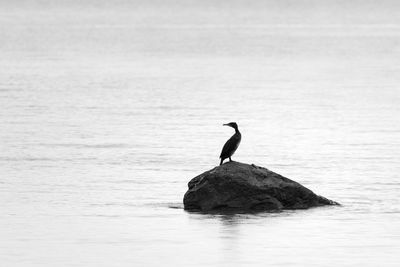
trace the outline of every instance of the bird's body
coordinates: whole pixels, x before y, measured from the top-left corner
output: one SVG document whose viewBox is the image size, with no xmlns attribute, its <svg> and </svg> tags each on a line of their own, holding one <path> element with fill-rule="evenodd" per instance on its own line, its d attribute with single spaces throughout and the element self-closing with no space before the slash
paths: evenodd
<svg viewBox="0 0 400 267">
<path fill-rule="evenodd" d="M 221 166 L 224 160 L 224 159 L 229 158 L 230 162 L 231 161 L 231 157 L 237 149 L 241 141 L 241 133 L 239 132 L 237 124 L 234 122 L 230 122 L 232 123 L 225 124 L 223 125 L 229 126 L 235 129 L 235 134 L 227 141 L 223 147 L 220 157 L 221 161 L 220 160 L 220 164 Z"/>
</svg>

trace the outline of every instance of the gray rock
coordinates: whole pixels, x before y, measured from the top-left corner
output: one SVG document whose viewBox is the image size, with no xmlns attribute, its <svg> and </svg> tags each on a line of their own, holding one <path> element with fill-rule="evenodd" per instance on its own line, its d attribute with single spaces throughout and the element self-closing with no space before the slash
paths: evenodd
<svg viewBox="0 0 400 267">
<path fill-rule="evenodd" d="M 339 205 L 338 203 L 323 197 L 317 195 L 307 188 L 298 183 L 262 167 L 236 162 L 228 162 L 211 170 L 207 171 L 191 180 L 188 184 L 189 189 L 184 196 L 183 202 L 185 210 L 198 210 L 206 212 L 217 210 L 227 210 L 250 211 L 293 209 L 306 209 L 311 207 L 327 205 Z"/>
</svg>

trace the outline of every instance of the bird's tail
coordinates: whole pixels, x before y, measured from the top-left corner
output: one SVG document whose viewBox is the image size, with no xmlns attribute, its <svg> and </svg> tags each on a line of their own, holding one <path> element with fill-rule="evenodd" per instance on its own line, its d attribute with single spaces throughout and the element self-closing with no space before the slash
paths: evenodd
<svg viewBox="0 0 400 267">
<path fill-rule="evenodd" d="M 221 158 L 220 165 L 221 166 L 223 162 L 223 158 Z"/>
</svg>

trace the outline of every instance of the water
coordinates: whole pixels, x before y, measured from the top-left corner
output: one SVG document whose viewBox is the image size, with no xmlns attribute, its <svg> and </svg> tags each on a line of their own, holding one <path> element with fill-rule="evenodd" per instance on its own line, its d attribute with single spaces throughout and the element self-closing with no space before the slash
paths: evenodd
<svg viewBox="0 0 400 267">
<path fill-rule="evenodd" d="M 400 232 L 400 74 L 400 7 L 397 1 L 250 1 L 108 1 L 98 2 L 2 1 L 0 7 L 0 262 L 5 266 L 265 266 L 399 266 Z M 237 121 L 244 139 L 233 159 L 263 166 L 296 180 L 319 194 L 340 202 L 344 206 L 274 213 L 227 215 L 206 215 L 182 210 L 182 199 L 190 178 L 219 164 L 220 148 L 233 131 L 221 125 L 231 121 Z"/>
</svg>

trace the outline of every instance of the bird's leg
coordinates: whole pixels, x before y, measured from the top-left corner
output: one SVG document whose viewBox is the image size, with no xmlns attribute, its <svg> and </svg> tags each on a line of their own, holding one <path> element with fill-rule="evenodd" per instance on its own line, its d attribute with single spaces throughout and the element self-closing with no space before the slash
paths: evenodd
<svg viewBox="0 0 400 267">
<path fill-rule="evenodd" d="M 231 157 L 229 157 L 229 161 L 232 162 Z"/>
</svg>

